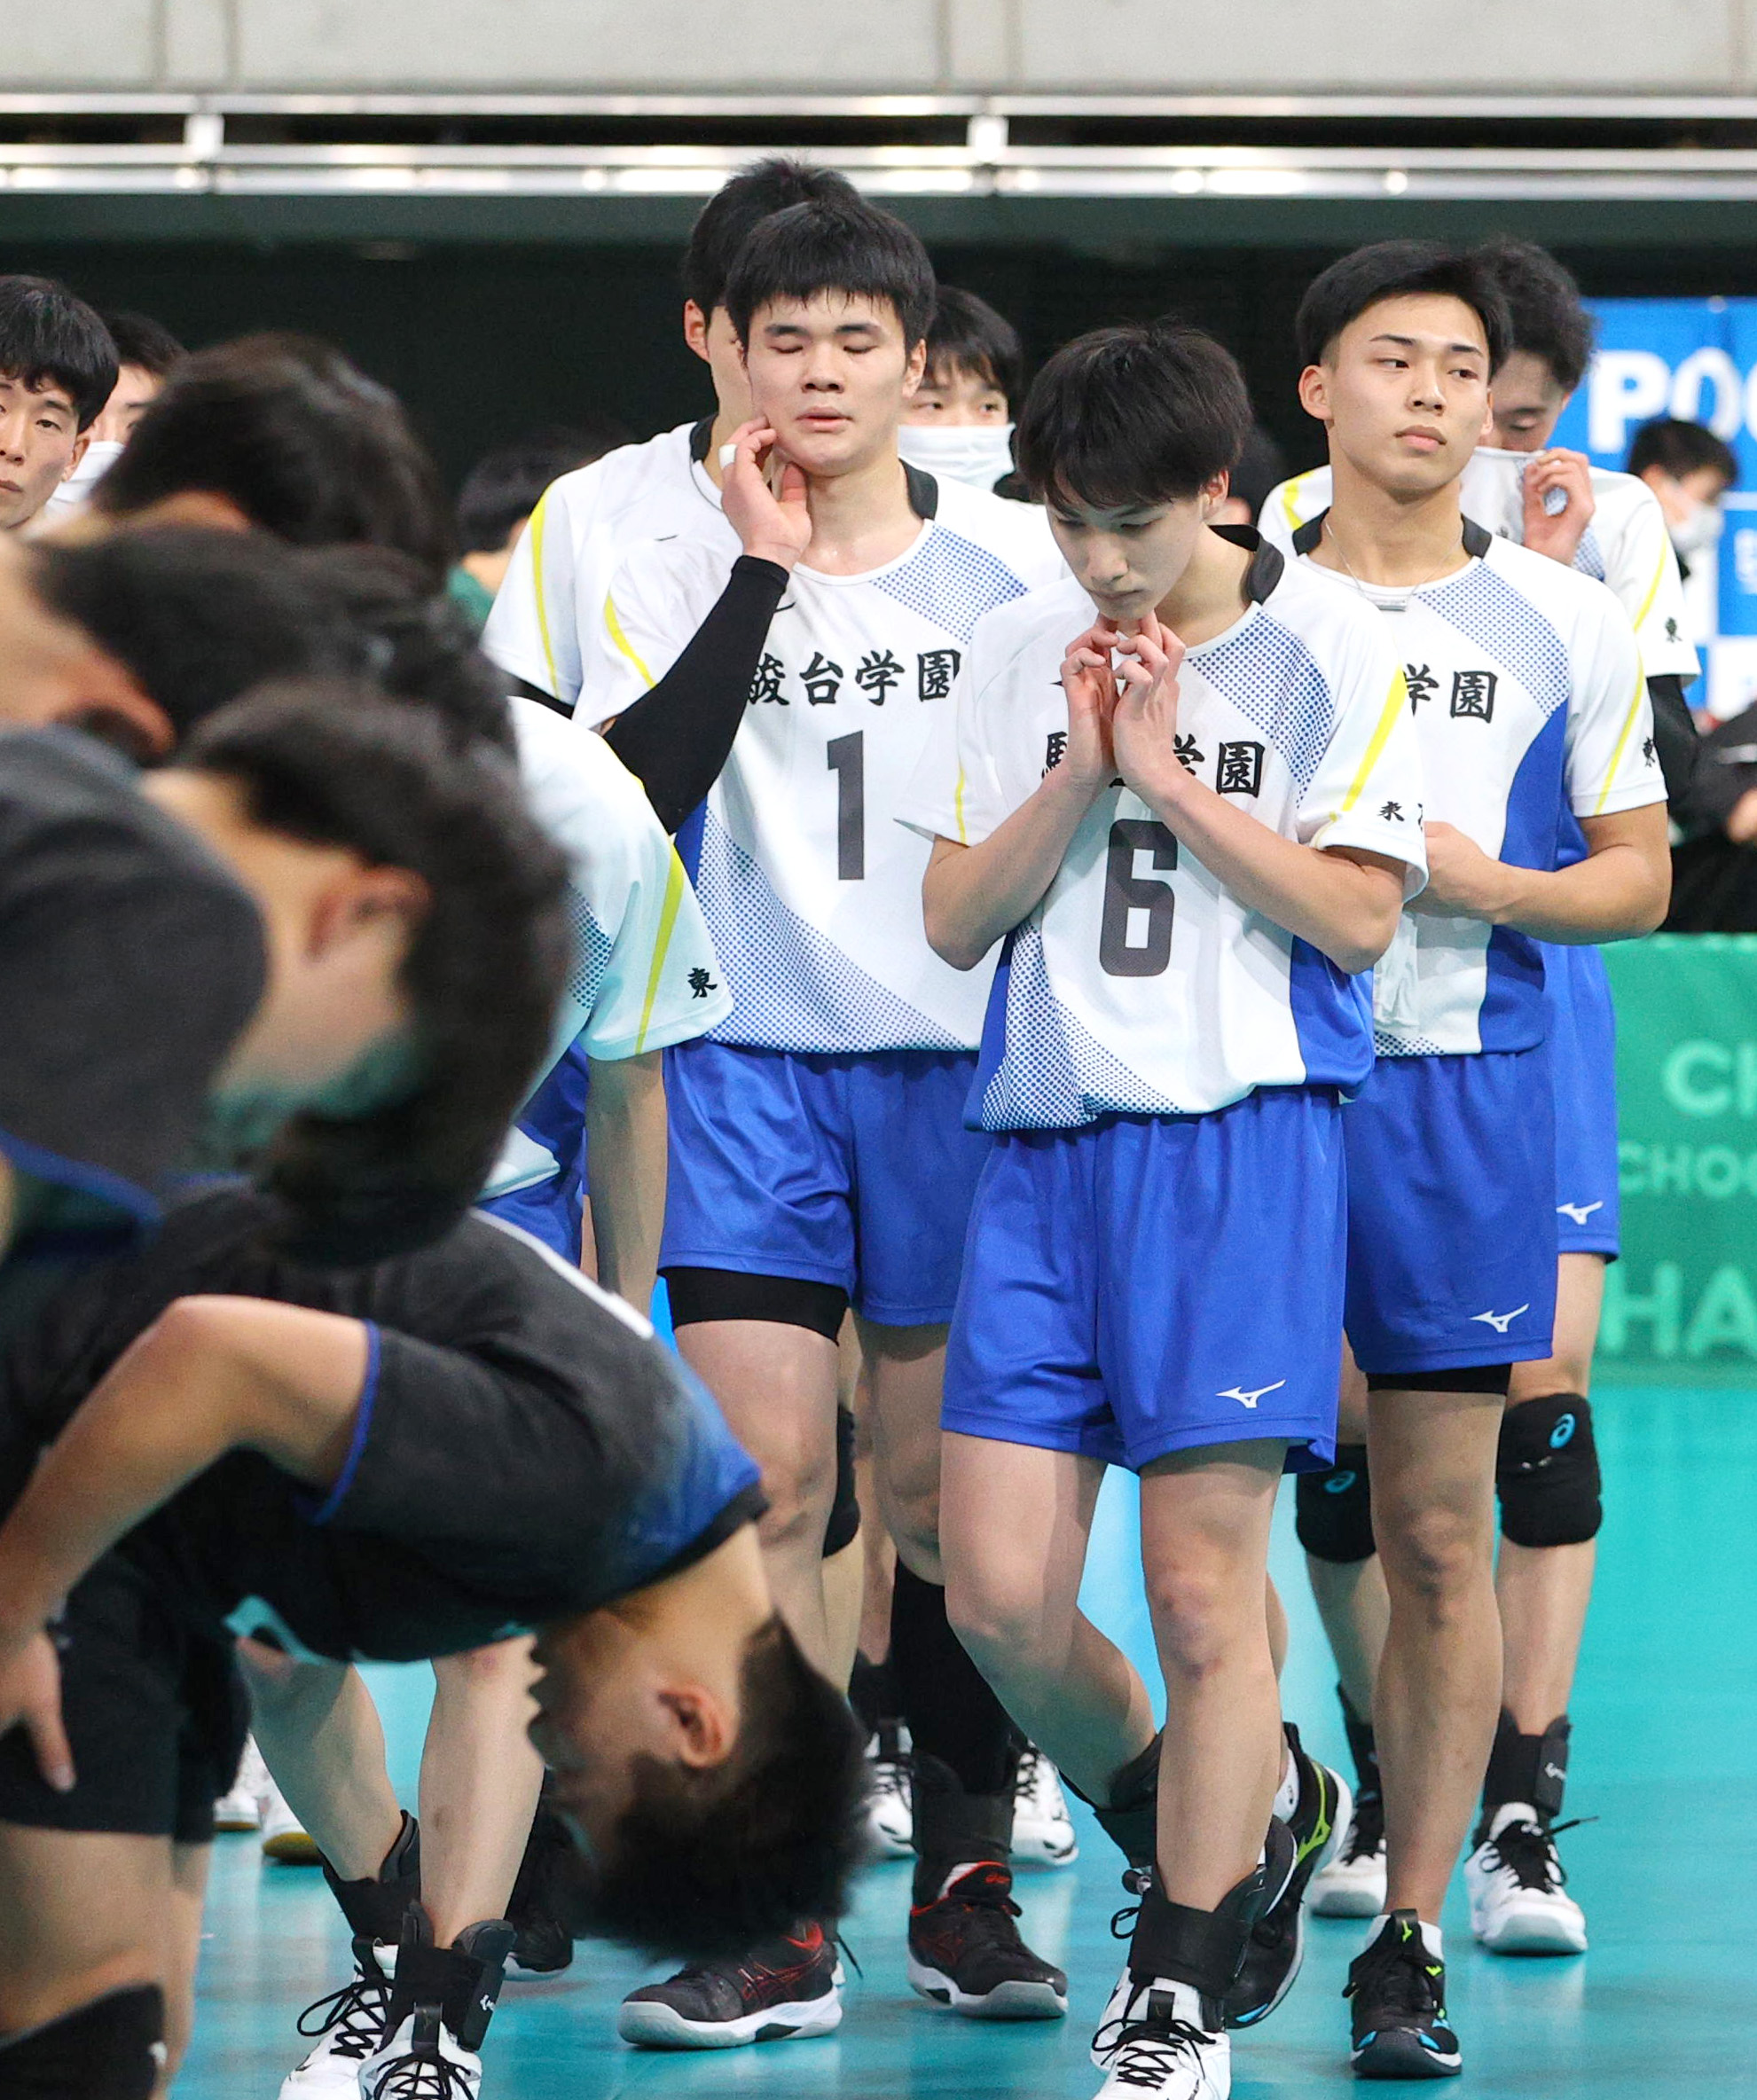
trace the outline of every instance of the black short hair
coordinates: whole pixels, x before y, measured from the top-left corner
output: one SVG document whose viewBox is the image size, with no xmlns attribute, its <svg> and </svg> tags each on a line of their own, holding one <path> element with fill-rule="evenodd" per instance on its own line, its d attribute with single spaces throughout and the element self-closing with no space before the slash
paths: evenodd
<svg viewBox="0 0 1757 2100">
<path fill-rule="evenodd" d="M 612 417 L 593 418 L 578 427 L 536 432 L 485 453 L 470 469 L 460 490 L 457 507 L 457 537 L 464 553 L 502 551 L 515 528 L 529 516 L 548 485 L 566 473 L 590 463 L 629 440 L 630 433 Z"/>
<path fill-rule="evenodd" d="M 1010 406 L 1016 406 L 1022 394 L 1024 352 L 1018 333 L 1008 320 L 973 292 L 941 284 L 937 288 L 933 318 L 927 334 L 927 369 L 929 378 L 949 369 L 969 372 L 1005 396 Z"/>
<path fill-rule="evenodd" d="M 1630 446 L 1627 471 L 1638 476 L 1651 466 L 1657 466 L 1675 478 L 1708 467 L 1722 477 L 1728 488 L 1737 485 L 1737 459 L 1732 449 L 1714 432 L 1699 423 L 1672 418 L 1660 418 L 1640 426 Z"/>
<path fill-rule="evenodd" d="M 757 161 L 729 179 L 704 207 L 694 222 L 681 268 L 684 295 L 707 317 L 726 302 L 726 288 L 735 262 L 754 226 L 774 214 L 804 202 L 853 200 L 859 196 L 846 178 L 835 171 L 792 157 L 774 156 Z"/>
<path fill-rule="evenodd" d="M 186 354 L 184 346 L 169 330 L 154 318 L 131 310 L 106 311 L 102 316 L 114 345 L 119 366 L 133 366 L 163 380 Z"/>
<path fill-rule="evenodd" d="M 1454 297 L 1475 311 L 1483 327 L 1491 372 L 1502 364 L 1512 344 L 1512 325 L 1505 299 L 1493 271 L 1479 252 L 1458 250 L 1433 241 L 1402 239 L 1376 243 L 1357 249 L 1331 264 L 1312 282 L 1302 299 L 1294 321 L 1298 354 L 1304 367 L 1322 364 L 1344 330 L 1362 313 L 1385 299 L 1429 294 Z"/>
<path fill-rule="evenodd" d="M 1534 243 L 1502 237 L 1480 244 L 1472 253 L 1484 262 L 1505 299 L 1511 323 L 1510 350 L 1528 352 L 1542 359 L 1564 390 L 1572 394 L 1587 372 L 1596 342 L 1596 323 L 1582 304 L 1577 280 L 1549 252 Z"/>
<path fill-rule="evenodd" d="M 1229 494 L 1247 503 L 1253 520 L 1259 515 L 1269 495 L 1289 475 L 1285 456 L 1273 436 L 1259 424 L 1253 424 L 1230 475 Z"/>
<path fill-rule="evenodd" d="M 746 1649 L 741 1675 L 741 1721 L 734 1751 L 722 1765 L 702 1771 L 646 1756 L 638 1759 L 633 1798 L 618 1820 L 613 1838 L 592 1865 L 577 1861 L 567 1920 L 577 1936 L 604 1937 L 656 1955 L 707 1961 L 742 1954 L 756 1940 L 793 1930 L 803 1917 L 832 1927 L 847 1907 L 849 1879 L 865 1858 L 866 1766 L 861 1732 L 845 1701 L 812 1665 L 777 1617 L 757 1631 Z"/>
<path fill-rule="evenodd" d="M 765 217 L 749 234 L 733 267 L 724 301 L 732 326 L 741 342 L 747 340 L 751 319 L 762 308 L 779 300 L 809 301 L 828 293 L 890 304 L 910 348 L 925 338 L 932 319 L 936 291 L 932 265 L 918 236 L 892 215 L 852 199 L 806 201 Z"/>
<path fill-rule="evenodd" d="M 1014 444 L 1020 472 L 1033 496 L 1043 501 L 1071 500 L 1103 508 L 1143 507 L 1189 496 L 1236 462 L 1252 423 L 1244 379 L 1230 353 L 1206 333 L 1180 323 L 1161 321 L 1106 328 L 1082 336 L 1055 353 L 1036 375 L 1019 415 Z"/>
<path fill-rule="evenodd" d="M 326 1266 L 362 1266 L 427 1244 L 451 1228 L 475 1201 L 546 1052 L 572 950 L 563 858 L 528 812 L 514 764 L 478 741 L 461 748 L 433 709 L 394 702 L 367 684 L 294 682 L 265 686 L 200 724 L 178 763 L 238 781 L 256 823 L 302 840 L 349 847 L 370 864 L 409 869 L 426 883 L 430 901 L 411 942 L 401 976 L 414 1014 L 413 1079 L 394 1102 L 356 1116 L 305 1110 L 283 1128 L 259 1169 L 259 1179 L 283 1209 L 283 1244 L 293 1258 Z"/>
<path fill-rule="evenodd" d="M 33 391 L 58 386 L 70 396 L 75 410 L 77 429 L 83 432 L 101 412 L 116 384 L 119 365 L 110 334 L 96 310 L 56 280 L 30 275 L 0 274 L 0 372 L 23 380 Z"/>
<path fill-rule="evenodd" d="M 308 545 L 355 544 L 394 547 L 420 562 L 439 586 L 449 569 L 452 548 L 450 511 L 437 472 L 393 393 L 368 379 L 332 347 L 310 337 L 264 333 L 190 354 L 142 415 L 123 453 L 93 491 L 93 507 L 111 517 L 127 517 L 180 492 L 204 491 L 226 497 L 255 524 L 291 543 Z"/>
</svg>

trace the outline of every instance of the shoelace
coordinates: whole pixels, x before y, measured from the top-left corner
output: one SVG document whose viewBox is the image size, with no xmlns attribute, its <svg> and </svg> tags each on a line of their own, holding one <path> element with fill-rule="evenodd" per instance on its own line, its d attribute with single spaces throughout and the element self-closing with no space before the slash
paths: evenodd
<svg viewBox="0 0 1757 2100">
<path fill-rule="evenodd" d="M 1580 1818 L 1548 1829 L 1537 1823 L 1525 1821 L 1510 1822 L 1483 1847 L 1486 1864 L 1489 1859 L 1512 1874 L 1520 1888 L 1552 1893 L 1565 1886 L 1567 1879 L 1553 1839 L 1558 1833 L 1575 1828 L 1588 1819 Z"/>
<path fill-rule="evenodd" d="M 1112 1938 L 1121 1940 L 1131 1939 L 1139 1914 L 1140 1901 L 1151 1884 L 1152 1868 L 1130 1866 L 1121 1876 L 1123 1887 L 1138 1900 L 1134 1904 L 1124 1907 L 1112 1915 L 1110 1928 Z"/>
<path fill-rule="evenodd" d="M 1016 1773 L 1014 1790 L 1016 1801 L 1031 1800 L 1041 1783 L 1042 1768 L 1045 1762 L 1041 1753 L 1034 1748 L 1027 1748 L 1019 1757 Z"/>
<path fill-rule="evenodd" d="M 1118 2037 L 1111 2076 L 1117 2085 L 1149 2088 L 1157 2088 L 1215 2038 L 1184 2020 L 1173 2019 L 1168 2021 L 1138 2020 L 1125 2025 Z"/>
<path fill-rule="evenodd" d="M 1429 1962 L 1424 1945 L 1417 1936 L 1407 1941 L 1394 1939 L 1388 1929 L 1359 1960 L 1344 1989 L 1345 1999 L 1365 1995 L 1374 2007 L 1416 2019 L 1446 2016 L 1431 1968 L 1439 1967 Z"/>
<path fill-rule="evenodd" d="M 332 2035 L 332 2055 L 363 2060 L 375 2052 L 382 2037 L 390 1994 L 389 1984 L 357 1972 L 348 1983 L 310 2004 L 299 2017 L 295 2031 L 309 2040 Z"/>
<path fill-rule="evenodd" d="M 392 2062 L 374 2087 L 374 2100 L 475 2100 L 475 2088 L 467 2071 L 437 2051 L 418 2050 Z"/>
</svg>

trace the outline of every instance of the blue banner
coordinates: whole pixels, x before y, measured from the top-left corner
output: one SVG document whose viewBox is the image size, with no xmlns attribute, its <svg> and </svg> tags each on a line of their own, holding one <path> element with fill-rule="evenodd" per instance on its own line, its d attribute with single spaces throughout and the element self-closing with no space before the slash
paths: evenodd
<svg viewBox="0 0 1757 2100">
<path fill-rule="evenodd" d="M 1570 402 L 1557 428 L 1554 443 L 1587 452 L 1596 465 L 1619 471 L 1626 466 L 1629 444 L 1641 424 L 1663 415 L 1706 424 L 1732 447 L 1740 465 L 1739 487 L 1726 501 L 1727 523 L 1719 559 L 1719 631 L 1726 636 L 1757 636 L 1757 298 L 1596 300 L 1586 302 L 1599 324 L 1599 347 L 1587 380 Z"/>
</svg>

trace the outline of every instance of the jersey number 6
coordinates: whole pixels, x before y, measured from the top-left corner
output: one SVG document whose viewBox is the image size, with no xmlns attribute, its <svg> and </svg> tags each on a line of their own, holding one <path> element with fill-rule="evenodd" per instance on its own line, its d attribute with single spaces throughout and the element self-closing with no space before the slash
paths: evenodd
<svg viewBox="0 0 1757 2100">
<path fill-rule="evenodd" d="M 1164 824 L 1155 819 L 1116 820 L 1110 832 L 1100 947 L 1100 964 L 1105 974 L 1125 977 L 1155 976 L 1165 971 L 1170 959 L 1175 899 L 1169 883 L 1137 871 L 1137 856 L 1149 853 L 1154 874 L 1171 872 L 1178 866 L 1178 842 Z"/>
</svg>

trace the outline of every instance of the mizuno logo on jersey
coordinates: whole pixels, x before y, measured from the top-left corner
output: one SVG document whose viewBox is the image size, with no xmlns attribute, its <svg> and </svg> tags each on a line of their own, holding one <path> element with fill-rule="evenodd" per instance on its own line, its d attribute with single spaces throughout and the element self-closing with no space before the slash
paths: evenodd
<svg viewBox="0 0 1757 2100">
<path fill-rule="evenodd" d="M 1557 1206 L 1557 1214 L 1568 1216 L 1576 1226 L 1583 1226 L 1593 1213 L 1604 1206 L 1602 1199 L 1584 1205 L 1564 1202 Z"/>
<path fill-rule="evenodd" d="M 1233 1399 L 1248 1410 L 1255 1410 L 1260 1399 L 1267 1395 L 1285 1386 L 1288 1382 L 1284 1379 L 1265 1387 L 1250 1391 L 1235 1387 L 1220 1391 L 1216 1397 Z"/>
<path fill-rule="evenodd" d="M 1497 1313 L 1490 1310 L 1471 1317 L 1473 1320 L 1489 1325 L 1501 1336 L 1505 1336 L 1512 1320 L 1531 1309 L 1528 1302 L 1506 1313 Z"/>
</svg>

